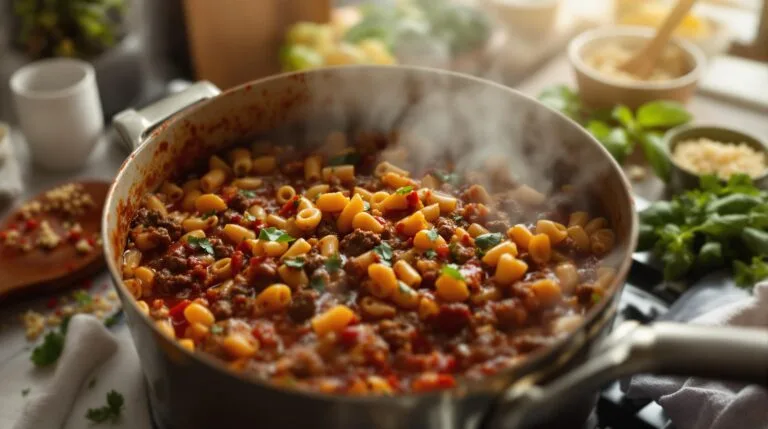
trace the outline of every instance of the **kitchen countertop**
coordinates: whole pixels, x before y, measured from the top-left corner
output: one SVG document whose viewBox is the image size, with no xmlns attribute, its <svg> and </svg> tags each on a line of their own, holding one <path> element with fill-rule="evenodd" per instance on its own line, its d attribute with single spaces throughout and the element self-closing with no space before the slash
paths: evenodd
<svg viewBox="0 0 768 429">
<path fill-rule="evenodd" d="M 114 131 L 108 129 L 106 134 L 95 148 L 85 168 L 73 174 L 62 174 L 46 172 L 31 164 L 28 151 L 21 135 L 17 130 L 12 134 L 15 153 L 21 164 L 25 189 L 20 201 L 34 195 L 42 190 L 63 182 L 84 178 L 94 178 L 110 181 L 127 155 L 124 149 L 116 143 Z M 688 107 L 698 121 L 717 123 L 744 129 L 761 136 L 768 136 L 768 124 L 764 114 L 698 94 Z M 0 305 L 0 372 L 7 363 L 31 352 L 31 345 L 24 337 L 24 330 L 19 321 L 19 315 L 30 308 L 45 309 L 45 303 L 51 296 L 41 297 Z M 10 427 L 18 415 L 22 389 L 39 375 L 37 371 L 30 363 L 28 372 L 20 373 L 12 380 L 4 379 L 0 387 L 0 427 Z M 534 96 L 547 86 L 560 83 L 574 85 L 569 66 L 564 56 L 559 56 L 548 63 L 533 76 L 516 86 L 518 90 Z M 95 288 L 112 287 L 111 282 L 105 270 L 91 281 Z M 650 184 L 643 192 L 658 192 L 658 184 Z M 9 212 L 10 207 L 0 207 L 0 219 Z M 113 328 L 121 331 L 127 329 L 124 324 Z"/>
</svg>

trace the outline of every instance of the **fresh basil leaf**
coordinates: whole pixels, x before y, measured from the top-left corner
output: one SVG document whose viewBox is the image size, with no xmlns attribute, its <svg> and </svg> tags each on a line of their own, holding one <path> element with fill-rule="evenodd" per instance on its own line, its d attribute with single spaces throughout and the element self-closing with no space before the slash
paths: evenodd
<svg viewBox="0 0 768 429">
<path fill-rule="evenodd" d="M 460 281 L 465 281 L 464 277 L 460 271 L 457 265 L 453 264 L 447 264 L 442 267 L 441 274 L 445 275 Z"/>
<path fill-rule="evenodd" d="M 391 246 L 386 242 L 382 242 L 380 245 L 376 246 L 373 250 L 380 258 L 382 262 L 386 264 L 390 264 L 392 259 L 393 253 Z"/>
<path fill-rule="evenodd" d="M 618 105 L 612 109 L 611 113 L 611 117 L 629 131 L 633 131 L 635 128 L 635 119 L 631 109 L 624 105 Z"/>
<path fill-rule="evenodd" d="M 398 195 L 406 195 L 413 191 L 413 186 L 408 185 L 410 186 L 405 186 L 397 189 L 395 192 Z"/>
<path fill-rule="evenodd" d="M 586 129 L 594 136 L 599 140 L 606 138 L 610 133 L 612 128 L 604 122 L 597 120 L 592 120 L 587 123 Z"/>
<path fill-rule="evenodd" d="M 371 210 L 371 206 L 369 202 L 365 201 L 363 203 L 364 210 L 365 212 L 369 212 Z"/>
<path fill-rule="evenodd" d="M 286 259 L 284 262 L 285 265 L 291 268 L 300 269 L 302 269 L 305 263 L 305 261 L 303 257 L 298 257 L 294 258 Z"/>
<path fill-rule="evenodd" d="M 671 101 L 660 100 L 647 103 L 639 107 L 636 114 L 636 120 L 639 126 L 645 129 L 658 128 L 670 128 L 687 123 L 692 119 L 692 115 L 679 103 Z"/>
<path fill-rule="evenodd" d="M 768 264 L 763 257 L 753 257 L 749 265 L 739 260 L 734 261 L 733 266 L 735 283 L 740 287 L 751 288 L 758 282 L 768 278 Z"/>
<path fill-rule="evenodd" d="M 355 152 L 350 152 L 331 158 L 327 162 L 327 166 L 351 165 L 355 165 L 359 162 L 361 158 L 359 153 Z"/>
<path fill-rule="evenodd" d="M 619 127 L 611 128 L 604 123 L 596 121 L 590 121 L 587 128 L 609 152 L 614 159 L 621 164 L 625 161 L 626 157 L 632 153 L 633 145 L 627 130 Z"/>
<path fill-rule="evenodd" d="M 706 208 L 709 213 L 716 213 L 721 215 L 732 214 L 738 214 L 747 213 L 755 207 L 759 205 L 764 204 L 761 198 L 749 195 L 739 193 L 735 193 L 713 200 L 708 203 Z"/>
<path fill-rule="evenodd" d="M 433 242 L 437 240 L 439 236 L 439 235 L 436 229 L 431 229 L 426 232 L 426 233 L 429 240 Z"/>
<path fill-rule="evenodd" d="M 326 271 L 331 274 L 335 273 L 340 270 L 344 263 L 342 256 L 337 253 L 335 253 L 328 257 L 324 264 Z"/>
<path fill-rule="evenodd" d="M 201 238 L 193 236 L 189 236 L 187 239 L 187 243 L 194 249 L 199 249 L 204 251 L 210 255 L 214 255 L 215 253 L 212 245 L 207 238 Z"/>
<path fill-rule="evenodd" d="M 564 85 L 559 85 L 547 88 L 538 95 L 538 100 L 549 107 L 558 111 L 579 122 L 581 119 L 582 106 L 581 101 L 577 93 L 572 89 Z"/>
<path fill-rule="evenodd" d="M 503 239 L 502 233 L 488 233 L 480 235 L 475 238 L 475 244 L 479 249 L 486 250 L 491 248 L 499 244 Z"/>
<path fill-rule="evenodd" d="M 721 184 L 720 179 L 715 175 L 711 174 L 708 174 L 700 176 L 699 181 L 699 186 L 702 191 L 709 192 L 716 194 L 719 194 L 723 188 Z"/>
<path fill-rule="evenodd" d="M 640 143 L 647 161 L 648 161 L 654 172 L 663 182 L 669 182 L 672 168 L 668 153 L 664 146 L 661 135 L 654 132 L 648 132 L 641 135 Z"/>
<path fill-rule="evenodd" d="M 291 242 L 295 240 L 295 238 L 291 236 L 286 232 L 280 229 L 274 227 L 262 228 L 259 235 L 259 239 L 268 241 L 281 242 Z"/>
<path fill-rule="evenodd" d="M 460 222 L 464 221 L 464 217 L 460 214 L 455 214 L 452 216 L 452 220 L 457 223 Z"/>
</svg>

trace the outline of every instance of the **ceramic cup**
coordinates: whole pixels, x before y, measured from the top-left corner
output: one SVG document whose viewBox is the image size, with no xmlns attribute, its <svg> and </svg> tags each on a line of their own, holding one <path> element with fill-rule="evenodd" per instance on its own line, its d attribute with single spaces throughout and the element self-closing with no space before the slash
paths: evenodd
<svg viewBox="0 0 768 429">
<path fill-rule="evenodd" d="M 35 162 L 41 166 L 52 170 L 68 171 L 80 168 L 85 164 L 95 144 L 99 140 L 104 127 L 103 116 L 94 69 L 88 62 L 72 59 L 57 58 L 33 62 L 17 70 L 9 80 L 20 125 Z"/>
</svg>

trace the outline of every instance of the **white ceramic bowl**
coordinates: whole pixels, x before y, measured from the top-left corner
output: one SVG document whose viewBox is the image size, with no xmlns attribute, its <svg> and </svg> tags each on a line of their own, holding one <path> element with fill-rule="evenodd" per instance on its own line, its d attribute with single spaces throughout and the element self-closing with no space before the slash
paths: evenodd
<svg viewBox="0 0 768 429">
<path fill-rule="evenodd" d="M 527 37 L 544 37 L 554 28 L 562 0 L 484 0 L 486 7 L 511 35 Z"/>
<path fill-rule="evenodd" d="M 671 100 L 685 103 L 691 98 L 695 91 L 706 61 L 703 52 L 692 43 L 675 38 L 672 42 L 682 50 L 689 71 L 682 76 L 673 79 L 660 81 L 625 81 L 603 74 L 586 63 L 585 58 L 607 44 L 618 42 L 633 43 L 639 47 L 653 36 L 655 30 L 645 27 L 617 26 L 615 27 L 604 27 L 584 32 L 572 40 L 568 48 L 568 58 L 574 70 L 581 98 L 587 104 L 593 107 L 609 107 L 622 104 L 635 108 L 645 103 L 656 100 Z"/>
</svg>

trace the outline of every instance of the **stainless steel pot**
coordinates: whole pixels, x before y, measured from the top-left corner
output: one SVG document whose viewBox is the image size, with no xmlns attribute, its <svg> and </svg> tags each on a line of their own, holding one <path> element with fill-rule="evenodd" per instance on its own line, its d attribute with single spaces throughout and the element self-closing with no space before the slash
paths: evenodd
<svg viewBox="0 0 768 429">
<path fill-rule="evenodd" d="M 183 93 L 140 111 L 127 111 L 115 117 L 115 125 L 126 142 L 136 149 L 122 167 L 108 196 L 103 225 L 107 262 L 118 289 L 142 364 L 155 419 L 163 429 L 238 428 L 250 425 L 272 428 L 432 428 L 523 427 L 542 416 L 554 427 L 566 427 L 563 421 L 584 418 L 591 407 L 590 397 L 604 382 L 636 371 L 724 377 L 768 384 L 768 331 L 661 324 L 647 326 L 623 325 L 606 339 L 636 242 L 637 221 L 628 184 L 617 165 L 599 143 L 574 122 L 505 86 L 454 73 L 419 68 L 362 66 L 325 69 L 266 78 L 221 93 L 209 83 L 199 83 Z M 471 132 L 512 127 L 517 133 L 512 145 L 521 146 L 522 165 L 537 165 L 534 172 L 562 183 L 577 181 L 584 193 L 598 203 L 616 231 L 619 250 L 613 255 L 618 274 L 606 299 L 593 308 L 579 328 L 550 347 L 528 357 L 519 366 L 479 382 L 468 382 L 453 391 L 391 397 L 344 397 L 285 390 L 228 370 L 214 358 L 188 352 L 156 330 L 152 321 L 141 313 L 120 280 L 120 261 L 132 215 L 143 197 L 175 171 L 190 169 L 199 160 L 235 142 L 291 124 L 312 122 L 321 127 L 332 121 L 337 125 L 389 128 L 406 124 L 416 109 L 422 115 L 417 122 L 450 117 L 470 99 L 482 99 L 480 107 L 463 115 Z M 437 93 L 444 94 L 444 102 L 423 104 L 424 100 Z M 576 399 L 582 399 L 581 409 L 569 407 Z M 484 115 L 481 106 L 493 106 Z"/>
</svg>

